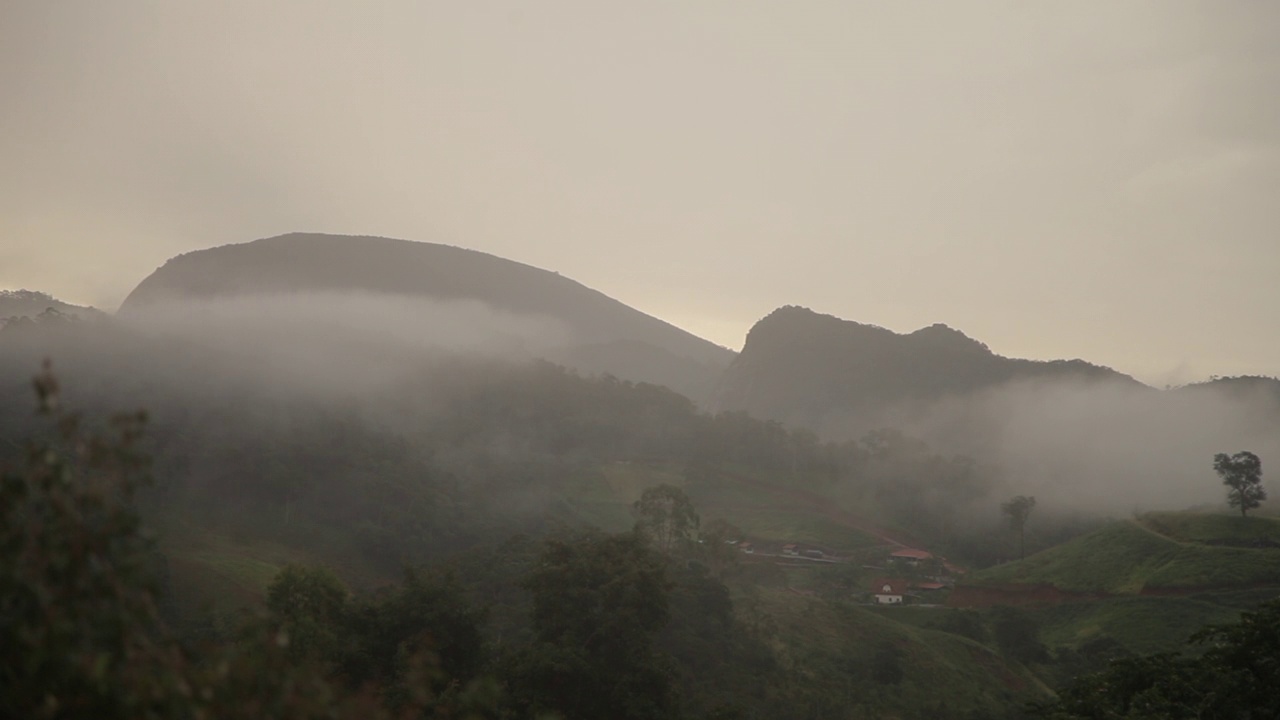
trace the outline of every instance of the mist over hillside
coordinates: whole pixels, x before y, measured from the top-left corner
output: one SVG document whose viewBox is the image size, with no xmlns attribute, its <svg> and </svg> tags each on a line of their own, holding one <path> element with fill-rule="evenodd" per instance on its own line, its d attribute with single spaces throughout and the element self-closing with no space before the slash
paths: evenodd
<svg viewBox="0 0 1280 720">
<path fill-rule="evenodd" d="M 79 306 L 64 302 L 46 293 L 28 290 L 0 290 L 0 327 L 8 322 L 23 318 L 31 319 L 51 310 L 69 317 L 86 320 L 99 319 L 106 315 L 96 308 Z"/>
<path fill-rule="evenodd" d="M 308 323 L 330 319 L 354 330 L 353 324 L 368 323 L 372 343 L 383 335 L 423 347 L 435 344 L 452 347 L 460 337 L 518 354 L 544 357 L 591 372 L 609 373 L 628 379 L 662 383 L 698 400 L 706 399 L 722 368 L 735 354 L 558 274 L 479 252 L 445 245 L 379 238 L 297 233 L 194 252 L 175 257 L 142 281 L 121 305 L 120 317 L 132 320 L 192 318 L 192 327 L 233 325 L 233 314 L 254 322 L 305 315 Z"/>
<path fill-rule="evenodd" d="M 198 633 L 219 622 L 199 607 L 217 603 L 225 613 L 258 600 L 284 557 L 317 559 L 360 588 L 383 587 L 407 563 L 447 563 L 495 613 L 495 637 L 520 637 L 527 629 L 521 580 L 535 565 L 532 547 L 562 543 L 566 531 L 627 534 L 637 526 L 638 500 L 655 487 L 684 494 L 698 508 L 708 533 L 690 544 L 698 559 L 672 563 L 674 617 L 697 618 L 713 609 L 721 648 L 755 646 L 754 655 L 704 647 L 705 627 L 678 618 L 664 631 L 663 648 L 679 661 L 681 688 L 703 708 L 727 698 L 789 718 L 794 702 L 768 688 L 809 688 L 816 707 L 846 707 L 858 697 L 914 708 L 906 717 L 947 717 L 932 706 L 958 698 L 973 708 L 1016 706 L 1039 686 L 1009 677 L 1063 678 L 1102 659 L 1011 654 L 971 617 L 960 636 L 931 623 L 924 635 L 858 606 L 874 573 L 923 574 L 889 554 L 906 547 L 930 557 L 945 582 L 918 578 L 935 592 L 960 582 L 963 568 L 988 568 L 1016 558 L 1000 503 L 1019 493 L 1040 499 L 1025 545 L 1032 555 L 1070 540 L 1130 511 L 1225 504 L 1209 463 L 1213 453 L 1247 448 L 1273 458 L 1280 419 L 1280 381 L 1237 377 L 1162 392 L 1085 361 L 1047 363 L 1003 358 L 956 330 L 937 325 L 906 335 L 786 307 L 760 322 L 719 383 L 719 412 L 707 412 L 673 388 L 618 377 L 690 378 L 688 357 L 606 328 L 593 335 L 572 304 L 505 303 L 494 288 L 453 286 L 446 297 L 327 264 L 304 272 L 285 263 L 279 276 L 234 261 L 209 277 L 189 267 L 191 292 L 158 270 L 119 315 L 83 323 L 52 312 L 0 330 L 0 440 L 0 468 L 20 464 L 26 447 L 15 440 L 43 432 L 29 408 L 31 375 L 45 358 L 53 358 L 65 401 L 97 428 L 110 411 L 145 408 L 151 420 L 145 443 L 158 484 L 140 496 L 139 508 L 158 527 L 178 624 Z M 899 668 L 911 693 L 874 696 L 876 665 L 890 643 L 935 666 Z M 814 662 L 817 676 L 774 672 L 782 658 L 839 634 L 837 654 Z M 1050 568 L 1059 575 L 1091 577 L 1075 554 Z M 1136 647 L 1165 648 L 1177 627 L 1153 638 L 1123 636 Z M 641 315 L 624 307 L 618 323 L 646 338 Z M 970 604 L 1005 596 L 984 586 L 959 596 Z M 1228 611 L 1214 606 L 1195 617 L 1218 618 Z M 932 602 L 933 623 L 952 611 Z M 1270 566 L 1240 577 L 1271 579 Z M 364 240 L 334 240 L 349 251 Z M 1003 610 L 986 620 L 998 628 Z"/>
<path fill-rule="evenodd" d="M 740 355 L 727 370 L 716 397 L 716 407 L 812 428 L 828 439 L 850 440 L 882 426 L 899 429 L 941 450 L 970 455 L 1004 468 L 1011 486 L 1067 507 L 1110 513 L 1218 502 L 1221 496 L 1208 463 L 1215 452 L 1251 449 L 1265 456 L 1280 456 L 1280 382 L 1267 378 L 1222 380 L 1160 392 L 1110 369 L 1079 360 L 1045 362 L 1005 358 L 958 331 L 939 324 L 904 335 L 791 306 L 777 310 L 754 326 Z"/>
</svg>

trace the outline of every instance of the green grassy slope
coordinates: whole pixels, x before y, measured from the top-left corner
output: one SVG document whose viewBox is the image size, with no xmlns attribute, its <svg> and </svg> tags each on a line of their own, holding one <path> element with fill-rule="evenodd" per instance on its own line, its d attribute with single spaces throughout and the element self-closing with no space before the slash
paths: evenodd
<svg viewBox="0 0 1280 720">
<path fill-rule="evenodd" d="M 1243 518 L 1235 514 L 1217 514 L 1174 512 L 1151 512 L 1137 519 L 1140 524 L 1152 531 L 1178 541 L 1204 544 L 1244 546 L 1265 545 L 1271 542 L 1280 543 L 1280 520 L 1255 515 Z"/>
<path fill-rule="evenodd" d="M 1208 624 L 1223 624 L 1238 620 L 1240 611 L 1205 599 L 1181 597 L 1121 597 L 1086 603 L 1074 603 L 1027 610 L 1040 627 L 1042 640 L 1051 647 L 1066 647 L 1077 649 L 1095 639 L 1104 637 L 1113 639 L 1133 654 L 1146 654 L 1179 650 L 1191 634 Z"/>
<path fill-rule="evenodd" d="M 355 587 L 364 587 L 386 583 L 394 579 L 375 574 L 355 559 L 356 555 L 349 550 L 329 544 L 291 542 L 221 531 L 188 523 L 177 517 L 169 517 L 159 526 L 158 545 L 166 560 L 169 584 L 181 624 L 190 621 L 206 610 L 221 613 L 248 607 L 262 607 L 267 587 L 280 569 L 289 564 L 321 565 L 331 568 Z"/>
<path fill-rule="evenodd" d="M 844 693 L 848 701 L 832 717 L 960 717 L 968 713 L 996 713 L 1034 697 L 1044 696 L 1049 690 L 1020 664 L 1007 662 L 988 647 L 956 635 L 900 622 L 856 605 L 801 598 L 784 591 L 762 591 L 751 611 L 766 614 L 774 627 L 773 642 L 780 658 L 782 672 L 802 674 L 810 686 L 826 688 L 834 697 Z M 853 686 L 850 677 L 866 678 L 885 646 L 895 648 L 903 675 L 899 684 L 865 683 Z"/>
<path fill-rule="evenodd" d="M 1234 526 L 1226 516 L 1161 514 L 1132 521 L 1119 521 L 1090 534 L 1019 561 L 976 573 L 968 578 L 970 584 L 1046 584 L 1065 591 L 1125 594 L 1207 588 L 1249 587 L 1280 582 L 1280 549 L 1210 545 L 1205 543 L 1253 537 L 1272 526 L 1280 527 L 1275 521 L 1255 519 L 1270 526 L 1251 523 Z M 1175 539 L 1179 536 L 1198 540 L 1194 542 Z M 1175 533 L 1172 537 L 1159 532 L 1165 529 Z"/>
</svg>

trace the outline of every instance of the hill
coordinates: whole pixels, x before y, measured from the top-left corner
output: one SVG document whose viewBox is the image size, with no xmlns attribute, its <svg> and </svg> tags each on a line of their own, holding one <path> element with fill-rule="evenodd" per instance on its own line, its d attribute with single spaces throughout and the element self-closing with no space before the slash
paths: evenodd
<svg viewBox="0 0 1280 720">
<path fill-rule="evenodd" d="M 593 372 L 607 372 L 630 380 L 660 383 L 702 400 L 734 353 L 558 274 L 477 251 L 444 245 L 383 238 L 297 233 L 197 251 L 175 257 L 145 279 L 128 295 L 120 310 L 121 317 L 138 316 L 150 309 L 169 305 L 249 298 L 255 301 L 324 297 L 327 302 L 355 296 L 430 301 L 438 305 L 416 308 L 416 312 L 450 313 L 459 307 L 450 303 L 477 303 L 514 321 L 525 319 L 565 331 L 565 337 L 551 338 L 538 348 L 540 355 Z M 458 310 L 456 324 L 476 326 L 473 318 Z M 369 313 L 367 301 L 358 309 Z"/>
<path fill-rule="evenodd" d="M 1115 371 L 1079 360 L 1045 362 L 1001 357 L 985 345 L 941 323 L 903 335 L 881 327 L 844 320 L 790 305 L 777 310 L 756 323 L 750 331 L 740 355 L 729 365 L 715 398 L 720 409 L 744 410 L 758 416 L 820 426 L 835 416 L 886 416 L 906 405 L 920 405 L 1021 380 L 1074 379 L 1143 388 L 1136 380 Z"/>
<path fill-rule="evenodd" d="M 1280 584 L 1280 521 L 1259 517 L 1241 518 L 1228 516 L 1175 513 L 1151 513 L 1132 520 L 1117 521 L 1099 530 L 1021 560 L 978 572 L 967 579 L 967 585 L 1009 591 L 1009 585 L 1044 586 L 1065 592 L 1106 595 L 1171 594 Z"/>
<path fill-rule="evenodd" d="M 1280 424 L 1280 379 L 1263 376 L 1237 376 L 1233 377 L 1219 377 L 1212 380 L 1171 389 L 1167 393 L 1170 397 L 1196 404 L 1218 401 L 1232 402 L 1239 406 L 1251 422 L 1262 424 Z"/>
<path fill-rule="evenodd" d="M 94 308 L 75 305 L 61 301 L 45 293 L 27 290 L 0 290 L 0 327 L 14 318 L 27 318 L 34 319 L 50 310 L 60 314 L 86 320 L 102 317 L 104 313 Z"/>
</svg>

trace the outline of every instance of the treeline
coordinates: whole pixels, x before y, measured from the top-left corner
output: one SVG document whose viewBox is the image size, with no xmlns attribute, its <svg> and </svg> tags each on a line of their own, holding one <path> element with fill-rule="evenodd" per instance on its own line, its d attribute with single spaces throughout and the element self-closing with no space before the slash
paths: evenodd
<svg viewBox="0 0 1280 720">
<path fill-rule="evenodd" d="M 325 568 L 286 567 L 268 587 L 265 617 L 216 618 L 177 633 L 165 624 L 157 565 L 161 562 L 133 503 L 150 469 L 141 448 L 144 414 L 117 417 L 101 432 L 59 407 L 57 380 L 48 371 L 37 378 L 41 412 L 50 431 L 24 445 L 22 465 L 5 469 L 0 487 L 0 635 L 0 712 L 9 717 L 94 718 L 247 717 L 316 718 L 434 717 L 439 718 L 665 718 L 808 717 L 823 699 L 805 686 L 804 678 L 779 674 L 773 651 L 736 618 L 729 590 L 715 574 L 725 570 L 720 536 L 699 534 L 693 510 L 676 516 L 664 498 L 688 505 L 674 487 L 637 512 L 643 520 L 633 532 L 612 535 L 590 530 L 559 532 L 537 541 L 518 538 L 460 559 L 451 569 L 408 570 L 399 584 L 355 594 Z M 510 634 L 492 633 L 491 619 Z M 508 616 L 490 619 L 488 607 Z"/>
<path fill-rule="evenodd" d="M 183 513 L 196 520 L 304 542 L 335 533 L 353 537 L 370 561 L 391 572 L 404 561 L 443 556 L 517 532 L 545 533 L 565 492 L 565 480 L 616 460 L 658 464 L 691 480 L 740 472 L 778 484 L 831 495 L 923 540 L 963 549 L 963 535 L 988 536 L 974 529 L 971 508 L 995 504 L 1002 481 L 998 469 L 935 453 L 922 443 L 888 430 L 843 444 L 821 442 L 814 434 L 737 413 L 701 413 L 689 399 L 663 387 L 604 377 L 585 378 L 551 363 L 417 355 L 396 359 L 386 381 L 365 377 L 359 364 L 337 363 L 303 382 L 285 369 L 254 365 L 268 350 L 196 346 L 143 334 L 113 322 L 33 328 L 0 336 L 0 437 L 22 437 L 30 428 L 25 379 L 42 356 L 51 354 L 75 381 L 71 397 L 92 414 L 130 405 L 146 407 L 154 420 L 149 443 L 162 484 L 144 498 L 157 516 Z"/>
<path fill-rule="evenodd" d="M 388 358 L 390 381 L 370 377 L 388 368 L 318 359 L 324 370 L 301 381 L 285 368 L 255 364 L 275 350 L 193 345 L 107 322 L 49 325 L 0 335 L 0 437 L 19 438 L 30 430 L 25 379 L 43 356 L 54 356 L 73 382 L 73 400 L 94 415 L 130 405 L 147 408 L 154 420 L 148 443 L 163 484 L 145 497 L 152 517 L 186 514 L 195 522 L 308 545 L 339 536 L 350 538 L 382 572 L 395 572 L 402 562 L 436 558 L 517 532 L 544 533 L 564 496 L 566 479 L 617 460 L 657 464 L 683 474 L 689 481 L 740 474 L 823 494 L 972 566 L 986 565 L 1009 556 L 996 511 L 1008 483 L 997 467 L 938 453 L 916 439 L 886 429 L 844 444 L 823 442 L 812 433 L 735 412 L 710 415 L 668 388 L 604 377 L 585 378 L 551 363 L 423 355 Z M 1028 537 L 1031 549 L 1080 531 L 1078 521 L 1055 518 L 1053 507 L 1045 507 Z M 0 444 L 0 456 L 14 448 Z"/>
</svg>

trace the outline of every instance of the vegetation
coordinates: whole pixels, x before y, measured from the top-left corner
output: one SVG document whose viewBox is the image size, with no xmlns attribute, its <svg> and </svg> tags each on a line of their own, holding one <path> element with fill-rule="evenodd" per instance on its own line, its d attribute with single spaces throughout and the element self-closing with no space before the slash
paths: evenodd
<svg viewBox="0 0 1280 720">
<path fill-rule="evenodd" d="M 29 447 L 27 468 L 5 475 L 4 641 L 24 652 L 6 656 L 1 692 L 7 715 L 30 717 L 390 717 L 533 717 L 549 711 L 561 717 L 807 717 L 853 701 L 864 707 L 888 704 L 924 715 L 943 717 L 922 695 L 902 704 L 878 688 L 962 687 L 981 676 L 980 689 L 1004 682 L 980 667 L 966 669 L 961 658 L 978 651 L 954 647 L 933 659 L 932 644 L 954 641 L 901 633 L 868 614 L 796 615 L 789 592 L 741 595 L 716 577 L 731 575 L 736 556 L 724 556 L 724 538 L 736 531 L 722 522 L 707 523 L 702 542 L 674 543 L 663 551 L 643 532 L 564 531 L 531 544 L 511 542 L 492 555 L 456 555 L 455 571 L 408 571 L 399 584 L 354 591 L 327 569 L 287 564 L 267 586 L 262 618 L 216 616 L 176 632 L 163 618 L 167 593 L 154 570 L 167 564 L 143 533 L 133 496 L 143 464 L 139 416 L 118 421 L 117 441 L 82 434 L 80 421 L 56 410 L 56 383 L 48 373 L 40 378 L 45 407 L 60 434 Z M 881 636 L 865 653 L 811 654 L 812 642 L 833 629 L 849 638 Z M 1026 693 L 1025 680 L 993 697 L 956 690 L 972 708 L 997 709 Z M 684 517 L 697 516 L 677 489 L 660 487 L 647 496 L 674 498 Z M 67 624 L 49 624 L 50 602 L 57 602 Z M 494 615 L 476 609 L 481 595 Z M 793 629 L 779 634 L 776 617 Z"/>
<path fill-rule="evenodd" d="M 1260 459 L 1253 452 L 1243 451 L 1230 456 L 1220 452 L 1215 455 L 1213 465 L 1224 485 L 1228 487 L 1228 502 L 1231 507 L 1239 509 L 1242 517 L 1246 517 L 1248 510 L 1258 508 L 1266 497 L 1265 489 L 1261 485 L 1262 468 Z"/>
<path fill-rule="evenodd" d="M 1030 514 L 1035 507 L 1036 501 L 1034 497 L 1018 495 L 1001 505 L 1001 511 L 1008 517 L 1011 528 L 1019 537 L 1019 559 L 1025 558 L 1025 527 Z"/>
<path fill-rule="evenodd" d="M 1135 594 L 1145 591 L 1208 588 L 1243 587 L 1265 584 L 1280 584 L 1280 549 L 1223 546 L 1180 541 L 1160 534 L 1140 521 L 1115 521 L 1104 528 L 1021 560 L 974 573 L 966 582 L 973 585 L 1026 584 L 1045 584 L 1064 591 L 1086 593 Z"/>
<path fill-rule="evenodd" d="M 1056 701 L 1036 706 L 1036 715 L 1047 718 L 1093 718 L 1204 719 L 1272 718 L 1280 716 L 1280 700 L 1274 691 L 1280 676 L 1280 602 L 1273 601 L 1245 614 L 1236 624 L 1209 626 L 1195 635 L 1190 642 L 1204 651 L 1197 655 L 1169 653 L 1116 660 L 1105 671 L 1079 679 L 1063 690 Z"/>
<path fill-rule="evenodd" d="M 688 545 L 694 542 L 700 519 L 688 497 L 681 489 L 668 484 L 662 484 L 644 490 L 640 498 L 633 506 L 633 511 L 637 519 L 636 528 L 658 550 L 669 553 L 679 550 L 688 550 Z"/>
<path fill-rule="evenodd" d="M 1167 512 L 1151 512 L 1136 518 L 1141 525 L 1159 534 L 1180 542 L 1220 546 L 1265 548 L 1280 547 L 1280 519 L 1256 515 L 1239 518 L 1219 513 Z"/>
<path fill-rule="evenodd" d="M 585 378 L 550 364 L 438 359 L 406 366 L 394 383 L 316 387 L 283 377 L 246 375 L 216 353 L 184 353 L 110 323 L 63 325 L 37 324 L 31 337 L 73 349 L 79 402 L 97 410 L 128 399 L 145 403 L 158 420 L 143 437 L 138 416 L 115 426 L 117 443 L 141 474 L 145 454 L 158 483 L 120 484 L 118 523 L 97 527 L 114 553 L 66 566 L 65 587 L 90 588 L 77 575 L 88 572 L 146 611 L 135 616 L 108 592 L 58 601 L 102 628 L 123 617 L 116 640 L 73 627 L 52 644 L 66 661 L 33 650 L 46 675 L 9 674 L 24 685 L 6 714 L 164 717 L 209 715 L 494 717 L 797 718 L 840 716 L 1016 717 L 1023 702 L 1114 657 L 1160 648 L 1180 628 L 1226 619 L 1257 601 L 1246 590 L 1277 575 L 1267 518 L 1230 522 L 1156 515 L 1106 528 L 1116 537 L 1085 537 L 975 576 L 978 583 L 1033 582 L 1101 592 L 1232 590 L 1232 601 L 1134 597 L 1132 606 L 1104 599 L 1093 612 L 1056 608 L 871 608 L 858 605 L 891 537 L 968 564 L 983 564 L 1005 554 L 995 516 L 982 525 L 966 509 L 990 507 L 1003 486 L 999 469 L 938 451 L 898 431 L 875 431 L 854 442 L 834 443 L 741 413 L 704 414 L 674 391 L 609 377 Z M 113 427 L 49 415 L 73 435 L 41 430 L 20 408 L 11 372 L 31 355 L 19 342 L 0 354 L 0 438 L 35 437 L 32 447 L 0 442 L 0 462 L 31 488 L 50 446 L 72 477 L 107 478 L 113 465 L 83 452 Z M 21 523 L 34 517 L 18 503 L 5 526 L 14 547 L 76 541 L 80 517 L 36 524 L 58 535 L 46 538 Z M 26 579 L 5 586 L 29 604 L 4 620 L 32 648 L 47 614 L 46 591 L 19 591 Z M 1026 543 L 1028 552 L 1078 534 L 1088 523 L 1044 513 Z M 772 557 L 785 542 L 820 548 L 828 555 L 783 560 Z M 132 368 L 148 352 L 170 360 L 145 376 Z M 143 519 L 160 533 L 153 544 L 142 531 Z M 760 548 L 748 555 L 735 544 L 746 539 Z"/>
<path fill-rule="evenodd" d="M 86 430 L 80 417 L 60 409 L 57 381 L 47 368 L 34 382 L 49 431 L 25 447 L 26 460 L 19 468 L 4 470 L 0 483 L 0 643 L 7 649 L 0 658 L 0 713 L 9 718 L 182 718 L 191 717 L 370 718 L 389 717 L 383 706 L 366 693 L 346 691 L 291 649 L 288 633 L 258 622 L 243 623 L 233 641 L 194 650 L 174 636 L 162 620 L 162 599 L 155 567 L 162 562 L 142 527 L 132 501 L 146 478 L 146 464 L 138 445 L 145 416 L 137 414 L 117 416 L 108 435 Z M 328 629 L 312 623 L 311 649 L 320 649 Z M 424 709 L 425 689 L 403 705 Z M 325 591 L 307 596 L 325 600 Z"/>
</svg>

